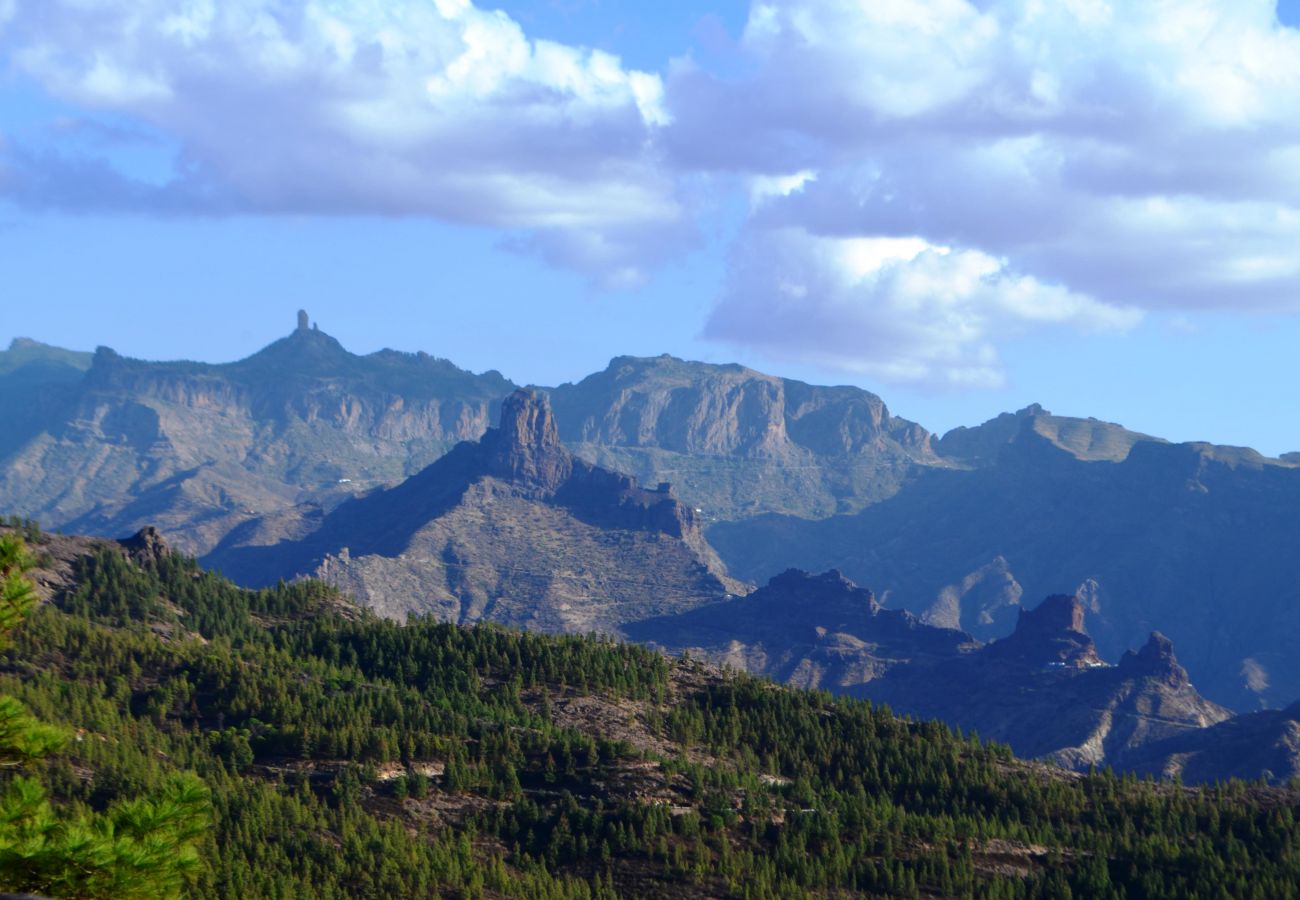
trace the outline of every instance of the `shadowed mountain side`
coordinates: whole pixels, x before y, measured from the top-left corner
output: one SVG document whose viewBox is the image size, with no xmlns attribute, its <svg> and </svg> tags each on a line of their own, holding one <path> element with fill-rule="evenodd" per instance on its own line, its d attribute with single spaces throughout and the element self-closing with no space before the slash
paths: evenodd
<svg viewBox="0 0 1300 900">
<path fill-rule="evenodd" d="M 908 612 L 882 609 L 869 590 L 861 589 L 835 571 L 814 575 L 790 569 L 753 593 L 675 615 L 658 617 L 626 625 L 622 631 L 633 640 L 652 644 L 674 653 L 688 652 L 717 665 L 727 665 L 794 686 L 842 691 L 871 680 L 891 667 L 924 658 L 949 656 L 973 640 L 962 632 L 924 625 Z"/>
<path fill-rule="evenodd" d="M 788 565 L 813 570 L 837 568 L 856 580 L 870 578 L 890 606 L 909 609 L 931 623 L 966 630 L 985 640 L 1010 632 L 1022 595 L 1044 596 L 1059 584 L 1077 585 L 1103 656 L 1114 658 L 1158 627 L 1171 635 L 1207 696 L 1244 710 L 1300 696 L 1300 658 L 1293 651 L 1300 634 L 1300 542 L 1300 470 L 1229 448 L 1137 442 L 1122 462 L 1084 462 L 1030 428 L 1022 428 L 989 467 L 972 470 L 929 470 L 894 496 L 855 515 L 816 521 L 778 515 L 712 526 L 708 536 L 735 576 L 754 581 Z"/>
<path fill-rule="evenodd" d="M 1242 715 L 1200 731 L 1182 733 L 1148 745 L 1130 754 L 1126 762 L 1137 773 L 1169 778 L 1178 777 L 1187 783 L 1208 783 L 1237 778 L 1252 781 L 1262 778 L 1272 784 L 1287 783 L 1300 776 L 1300 702 L 1281 710 L 1270 710 Z"/>
<path fill-rule="evenodd" d="M 275 540 L 275 528 L 234 531 L 205 561 L 241 583 L 257 585 L 314 573 L 351 592 L 385 616 L 426 613 L 461 623 L 488 620 L 546 631 L 616 631 L 621 623 L 661 612 L 689 608 L 745 588 L 726 577 L 692 510 L 677 502 L 668 490 L 644 490 L 630 477 L 600 469 L 574 457 L 560 444 L 556 424 L 543 395 L 519 390 L 503 403 L 500 428 L 490 430 L 478 444 L 464 443 L 405 483 L 342 504 L 311 528 L 303 525 L 311 509 L 295 524 L 302 536 L 288 541 Z"/>
<path fill-rule="evenodd" d="M 715 365 L 685 361 L 667 355 L 651 358 L 618 357 L 601 373 L 549 390 L 564 441 L 582 458 L 613 469 L 630 472 L 647 483 L 672 481 L 685 501 L 702 509 L 711 520 L 730 520 L 773 509 L 812 517 L 853 510 L 893 493 L 917 463 L 935 464 L 928 431 L 915 424 L 891 415 L 880 398 L 856 387 L 821 387 L 759 373 L 737 365 Z"/>
<path fill-rule="evenodd" d="M 30 368 L 33 349 L 19 346 L 26 365 L 0 377 L 0 409 L 15 401 L 24 411 L 0 439 L 0 508 L 41 519 L 47 526 L 105 534 L 123 534 L 150 522 L 163 529 L 181 550 L 202 554 L 239 523 L 305 502 L 328 508 L 359 491 L 394 482 L 416 472 L 459 441 L 482 435 L 499 400 L 514 387 L 496 372 L 475 375 L 427 355 L 382 351 L 362 357 L 350 353 L 322 331 L 302 327 L 247 359 L 221 365 L 130 360 L 102 347 L 91 359 L 46 347 L 37 356 L 61 374 L 35 387 L 10 383 Z M 12 347 L 0 367 L 11 366 Z"/>
<path fill-rule="evenodd" d="M 1079 598 L 1060 595 L 1050 597 L 1032 612 L 1022 611 L 1012 636 L 944 660 L 897 667 L 853 692 L 918 718 L 935 718 L 1011 745 L 1019 756 L 1050 759 L 1074 770 L 1106 764 L 1125 769 L 1130 752 L 1147 744 L 1221 722 L 1232 713 L 1200 696 L 1175 658 L 1170 641 L 1155 632 L 1139 652 L 1127 652 L 1117 666 L 1105 665 L 1083 628 L 1084 608 Z"/>
</svg>

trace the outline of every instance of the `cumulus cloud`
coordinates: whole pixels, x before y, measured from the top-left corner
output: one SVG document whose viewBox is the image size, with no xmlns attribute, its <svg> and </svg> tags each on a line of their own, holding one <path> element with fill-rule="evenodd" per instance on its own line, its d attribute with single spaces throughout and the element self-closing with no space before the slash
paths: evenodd
<svg viewBox="0 0 1300 900">
<path fill-rule="evenodd" d="M 257 213 L 413 215 L 500 229 L 507 243 L 616 287 L 639 286 L 660 262 L 692 244 L 697 210 L 743 210 L 744 217 L 707 335 L 807 361 L 899 380 L 988 385 L 1001 378 L 998 341 L 1037 328 L 1124 329 L 1144 311 L 1300 311 L 1300 30 L 1280 26 L 1272 0 L 754 0 L 737 51 L 720 75 L 687 57 L 664 61 L 663 73 L 633 71 L 608 53 L 529 38 L 510 17 L 467 0 L 0 0 L 0 60 L 69 104 L 144 125 L 179 148 L 170 178 L 145 177 L 80 144 L 0 145 L 0 196 L 32 206 L 153 210 L 168 214 Z"/>
<path fill-rule="evenodd" d="M 731 266 L 728 287 L 708 326 L 708 334 L 775 350 L 780 342 L 802 358 L 889 377 L 930 381 L 947 366 L 954 380 L 996 381 L 998 336 L 1045 321 L 1082 327 L 1126 328 L 1141 310 L 1300 310 L 1300 32 L 1279 25 L 1273 0 L 1064 0 L 1046 3 L 1036 0 L 761 0 L 753 4 L 743 39 L 749 74 L 729 82 L 683 62 L 671 71 L 667 90 L 674 121 L 664 141 L 681 165 L 743 174 L 759 199 Z M 865 282 L 848 278 L 826 249 L 855 240 L 915 239 L 950 251 L 887 266 Z M 936 292 L 930 303 L 915 302 L 915 288 L 924 283 Z M 990 267 L 998 265 L 970 283 L 965 266 Z M 777 259 L 799 277 L 783 277 L 769 260 Z M 943 277 L 966 287 L 944 291 Z"/>
<path fill-rule="evenodd" d="M 830 366 L 890 381 L 905 381 L 945 387 L 997 386 L 1004 380 L 996 342 L 1045 326 L 1068 326 L 1093 332 L 1128 329 L 1140 319 L 1140 311 L 1104 305 L 1088 297 L 1016 272 L 1005 261 L 981 252 L 934 245 L 921 238 L 851 238 L 818 236 L 797 228 L 766 228 L 750 231 L 735 248 L 729 285 L 705 328 L 708 337 L 758 347 L 773 356 Z"/>
<path fill-rule="evenodd" d="M 11 18 L 0 35 L 0 50 L 14 68 L 63 100 L 88 108 L 139 118 L 174 138 L 181 149 L 174 181 L 157 191 L 123 185 L 121 171 L 48 153 L 9 154 L 5 193 L 28 203 L 73 207 L 147 204 L 152 196 L 168 210 L 191 203 L 195 212 L 422 215 L 525 233 L 519 242 L 600 277 L 625 282 L 689 238 L 690 227 L 673 178 L 657 161 L 652 137 L 668 120 L 659 75 L 629 70 L 608 53 L 529 39 L 511 18 L 464 0 L 393 0 L 384 4 L 316 0 L 20 0 L 0 6 Z M 101 190 L 47 191 L 69 167 L 97 174 Z"/>
</svg>

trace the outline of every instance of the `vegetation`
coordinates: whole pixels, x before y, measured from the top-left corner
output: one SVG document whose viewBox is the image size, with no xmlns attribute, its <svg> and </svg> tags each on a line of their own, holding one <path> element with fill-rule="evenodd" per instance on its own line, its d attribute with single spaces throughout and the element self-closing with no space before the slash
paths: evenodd
<svg viewBox="0 0 1300 900">
<path fill-rule="evenodd" d="M 174 555 L 137 567 L 114 548 L 78 560 L 74 587 L 30 616 L 0 660 L 0 691 L 76 737 L 39 766 L 39 787 L 57 799 L 62 821 L 112 821 L 114 837 L 150 819 L 126 798 L 160 794 L 179 772 L 194 771 L 210 789 L 214 823 L 209 832 L 184 831 L 199 847 L 189 892 L 202 897 L 519 896 L 523 897 L 696 896 L 778 897 L 853 893 L 995 897 L 1285 897 L 1300 885 L 1299 794 L 1236 783 L 1201 791 L 1099 773 L 1079 778 L 1018 762 L 1003 748 L 902 719 L 862 702 L 781 688 L 750 677 L 710 675 L 694 664 L 596 638 L 558 638 L 416 620 L 403 626 L 351 609 L 327 588 L 309 581 L 248 593 Z M 120 896 L 101 884 L 86 884 L 67 894 Z M 37 781 L 5 773 L 9 792 Z"/>
<path fill-rule="evenodd" d="M 100 814 L 78 805 L 63 815 L 56 815 L 49 802 L 45 786 L 35 778 L 18 775 L 7 777 L 0 799 L 0 886 L 69 897 L 165 898 L 178 896 L 200 867 L 196 844 L 209 825 L 208 790 L 194 776 L 171 772 L 155 780 L 151 799 L 115 800 Z M 0 694 L 0 770 L 29 768 L 64 747 L 69 735 L 30 716 L 17 699 Z M 0 536 L 0 642 L 4 642 L 35 605 L 34 587 L 23 575 L 32 563 L 21 540 L 12 535 Z M 33 532 L 29 523 L 24 523 L 24 531 Z"/>
</svg>

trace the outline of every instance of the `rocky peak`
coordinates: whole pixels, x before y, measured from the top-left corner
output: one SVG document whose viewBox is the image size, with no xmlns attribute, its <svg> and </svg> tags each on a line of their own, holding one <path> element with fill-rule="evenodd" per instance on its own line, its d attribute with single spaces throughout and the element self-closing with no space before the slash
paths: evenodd
<svg viewBox="0 0 1300 900">
<path fill-rule="evenodd" d="M 532 390 L 518 389 L 503 401 L 499 427 L 485 436 L 484 441 L 489 454 L 489 474 L 546 491 L 554 491 L 573 471 L 573 459 L 560 441 L 558 427 L 546 395 Z"/>
<path fill-rule="evenodd" d="M 1078 597 L 1070 595 L 1051 595 L 1033 610 L 1021 609 L 1015 630 L 1011 636 L 991 644 L 989 650 L 994 656 L 1013 659 L 1035 666 L 1059 666 L 1079 668 L 1102 664 L 1092 640 L 1084 631 L 1084 604 Z"/>
<path fill-rule="evenodd" d="M 1173 687 L 1187 686 L 1191 682 L 1186 671 L 1178 662 L 1175 656 L 1172 641 L 1158 631 L 1153 631 L 1145 645 L 1138 652 L 1127 651 L 1119 664 L 1120 669 L 1131 674 L 1155 678 Z"/>
<path fill-rule="evenodd" d="M 128 538 L 120 540 L 119 543 L 127 553 L 130 559 L 138 565 L 149 567 L 156 567 L 162 559 L 171 554 L 171 549 L 159 531 L 154 526 L 145 526 L 134 535 Z"/>
<path fill-rule="evenodd" d="M 1084 626 L 1084 605 L 1078 597 L 1071 595 L 1052 595 L 1047 598 L 1036 608 L 1032 610 L 1020 609 L 1016 632 L 1035 633 L 1046 636 L 1053 636 L 1062 631 L 1086 634 Z"/>
</svg>

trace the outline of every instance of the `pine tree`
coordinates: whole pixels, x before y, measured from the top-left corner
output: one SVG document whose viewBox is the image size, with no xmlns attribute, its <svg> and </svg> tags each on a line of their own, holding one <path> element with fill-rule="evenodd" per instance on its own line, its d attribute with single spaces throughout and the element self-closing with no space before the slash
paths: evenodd
<svg viewBox="0 0 1300 900">
<path fill-rule="evenodd" d="M 101 814 L 58 815 L 39 779 L 15 774 L 0 793 L 0 887 L 62 896 L 132 898 L 177 898 L 200 867 L 197 845 L 209 827 L 210 803 L 208 789 L 195 776 L 176 776 L 155 798 L 120 801 Z M 0 696 L 0 767 L 34 769 L 46 758 L 63 747 L 68 738 L 64 731 L 34 720 L 14 697 Z M 10 634 L 37 604 L 34 587 L 24 574 L 33 565 L 22 541 L 14 536 L 0 537 L 0 647 L 6 646 Z"/>
</svg>

